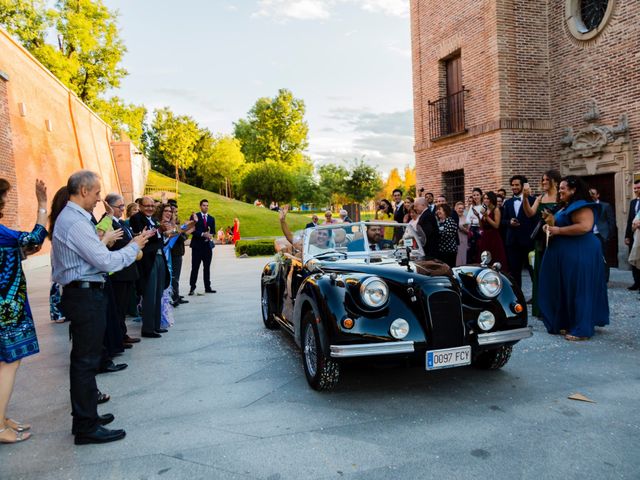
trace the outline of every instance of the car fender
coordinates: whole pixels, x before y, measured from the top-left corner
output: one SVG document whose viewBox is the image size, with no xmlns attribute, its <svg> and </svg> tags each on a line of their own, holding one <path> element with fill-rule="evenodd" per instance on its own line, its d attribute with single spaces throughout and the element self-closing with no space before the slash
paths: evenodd
<svg viewBox="0 0 640 480">
<path fill-rule="evenodd" d="M 293 318 L 294 330 L 294 339 L 298 346 L 301 346 L 301 321 L 305 313 L 307 308 L 311 308 L 317 323 L 322 345 L 323 352 L 329 354 L 330 346 L 327 342 L 329 335 L 328 327 L 325 322 L 335 320 L 336 314 L 344 309 L 344 289 L 339 289 L 325 276 L 313 276 L 307 278 L 301 285 L 296 296 Z M 342 296 L 338 294 L 343 291 Z M 331 306 L 327 305 L 331 302 Z"/>
</svg>

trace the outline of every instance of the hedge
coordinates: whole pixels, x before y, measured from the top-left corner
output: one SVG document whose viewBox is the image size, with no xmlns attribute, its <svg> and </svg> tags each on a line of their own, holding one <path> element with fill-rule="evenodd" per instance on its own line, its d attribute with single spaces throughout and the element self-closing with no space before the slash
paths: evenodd
<svg viewBox="0 0 640 480">
<path fill-rule="evenodd" d="M 267 256 L 275 254 L 274 239 L 261 239 L 259 240 L 241 240 L 236 242 L 235 249 L 236 257 L 245 254 L 249 256 Z"/>
</svg>

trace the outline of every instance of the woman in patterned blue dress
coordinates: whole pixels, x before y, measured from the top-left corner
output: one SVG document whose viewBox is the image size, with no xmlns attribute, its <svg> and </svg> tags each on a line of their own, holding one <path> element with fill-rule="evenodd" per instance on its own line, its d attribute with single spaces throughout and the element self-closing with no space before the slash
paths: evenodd
<svg viewBox="0 0 640 480">
<path fill-rule="evenodd" d="M 36 224 L 32 232 L 19 232 L 0 225 L 0 443 L 15 443 L 28 439 L 30 426 L 6 418 L 6 411 L 13 389 L 16 373 L 21 359 L 39 352 L 39 348 L 34 324 L 27 297 L 26 283 L 21 263 L 25 254 L 35 253 L 46 239 L 47 233 L 44 226 L 46 221 L 46 187 L 42 181 L 36 180 L 36 195 L 38 202 L 38 214 Z M 6 201 L 7 194 L 11 186 L 7 180 L 0 178 L 0 218 Z"/>
<path fill-rule="evenodd" d="M 575 176 L 569 176 L 560 181 L 559 194 L 563 207 L 554 214 L 555 225 L 543 227 L 551 237 L 541 265 L 538 289 L 539 306 L 543 321 L 550 334 L 563 334 L 568 341 L 586 340 L 593 336 L 595 327 L 609 325 L 609 309 L 605 276 L 605 266 L 600 242 L 592 231 L 599 213 L 600 205 L 592 202 L 586 185 L 583 180 Z"/>
</svg>

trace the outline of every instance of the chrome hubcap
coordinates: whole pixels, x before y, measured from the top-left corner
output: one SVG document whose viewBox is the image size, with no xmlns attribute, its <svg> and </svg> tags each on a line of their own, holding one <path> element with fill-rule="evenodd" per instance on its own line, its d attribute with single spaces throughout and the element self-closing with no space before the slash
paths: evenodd
<svg viewBox="0 0 640 480">
<path fill-rule="evenodd" d="M 317 356 L 317 352 L 315 336 L 311 325 L 307 325 L 305 332 L 304 351 L 304 355 L 307 369 L 309 373 L 313 378 L 316 374 Z"/>
</svg>

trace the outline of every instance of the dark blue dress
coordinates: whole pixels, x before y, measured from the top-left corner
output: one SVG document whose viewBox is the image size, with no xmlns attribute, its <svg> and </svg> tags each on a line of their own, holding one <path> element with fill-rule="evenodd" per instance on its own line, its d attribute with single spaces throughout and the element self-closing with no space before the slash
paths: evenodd
<svg viewBox="0 0 640 480">
<path fill-rule="evenodd" d="M 43 226 L 37 224 L 32 232 L 19 232 L 0 225 L 0 361 L 9 363 L 39 352 L 39 348 L 34 324 L 27 297 L 27 289 L 24 274 L 22 269 L 20 247 L 33 247 L 43 243 L 47 235 L 46 231 Z"/>
<path fill-rule="evenodd" d="M 595 326 L 603 326 L 609 324 L 609 311 L 605 273 L 605 267 L 600 242 L 592 231 L 585 234 L 577 236 L 569 236 L 559 235 L 551 238 L 542 261 L 538 287 L 538 302 L 543 321 L 549 333 L 555 334 L 565 329 L 569 334 L 579 337 L 593 337 Z M 572 224 L 571 214 L 580 208 L 587 207 L 594 211 L 595 222 L 599 213 L 599 204 L 578 200 L 555 214 L 555 226 L 568 226 Z"/>
</svg>

